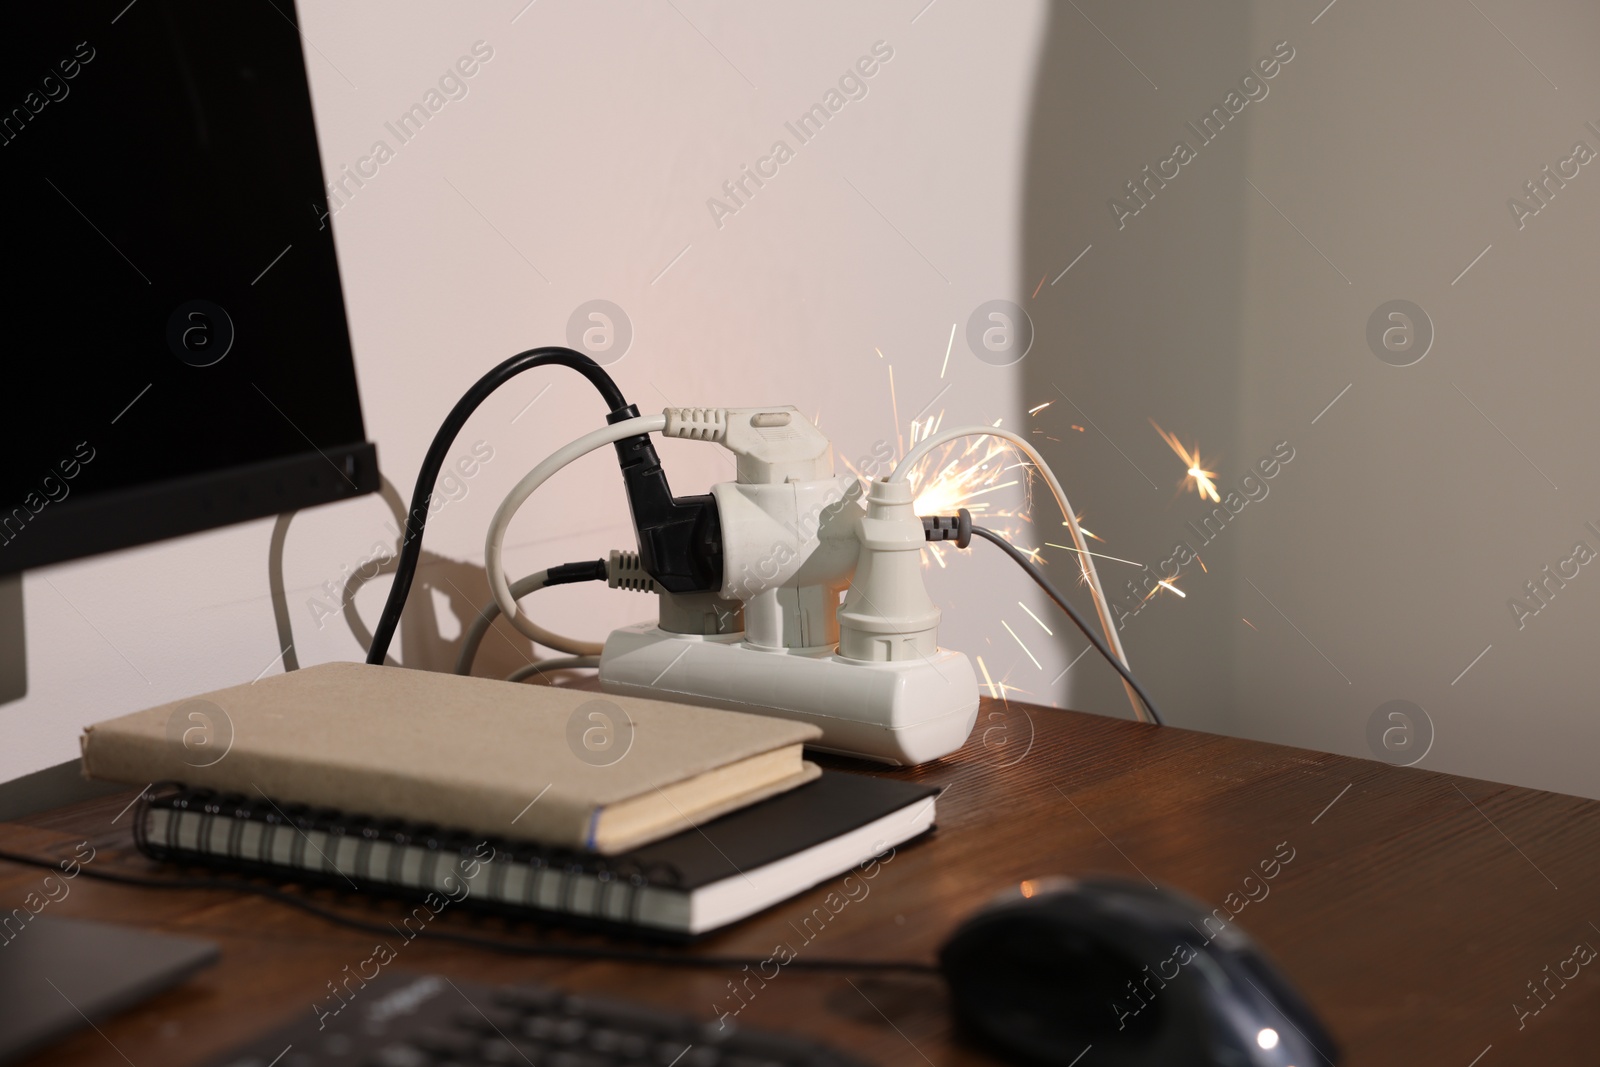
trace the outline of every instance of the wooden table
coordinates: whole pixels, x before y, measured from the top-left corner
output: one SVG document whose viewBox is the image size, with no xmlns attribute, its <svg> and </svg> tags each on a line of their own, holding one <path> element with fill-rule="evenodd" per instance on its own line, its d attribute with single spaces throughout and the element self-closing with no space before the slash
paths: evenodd
<svg viewBox="0 0 1600 1067">
<path fill-rule="evenodd" d="M 1211 906 L 1237 908 L 1260 861 L 1293 851 L 1263 898 L 1246 904 L 1235 919 L 1280 962 L 1341 1040 L 1347 1064 L 1546 1065 L 1600 1063 L 1600 967 L 1587 966 L 1536 1013 L 1528 982 L 1541 982 L 1583 942 L 1600 945 L 1600 805 L 1593 801 L 1332 755 L 1050 709 L 988 703 L 965 750 L 935 766 L 893 774 L 946 784 L 935 835 L 899 851 L 872 882 L 870 894 L 849 904 L 799 952 L 804 956 L 929 959 L 958 922 L 1007 884 L 1035 875 L 1106 872 L 1178 886 Z M 37 1057 L 37 1064 L 157 1067 L 203 1063 L 241 1039 L 312 1011 L 329 981 L 372 953 L 371 936 L 336 927 L 274 902 L 217 891 L 137 889 L 79 878 L 50 914 L 96 918 L 214 939 L 222 947 L 221 962 L 186 985 Z M 759 992 L 738 1017 L 746 1025 L 806 1031 L 883 1065 L 989 1063 L 952 1032 L 942 985 L 933 978 L 784 972 Z M 683 1009 L 707 1021 L 732 1004 L 725 973 L 520 958 L 417 939 L 389 966 L 482 981 L 539 980 Z M 70 855 L 73 843 L 90 839 L 108 868 L 160 871 L 130 851 L 128 792 L 0 826 L 0 849 Z M 766 957 L 825 896 L 826 885 L 687 950 Z M 8 911 L 42 880 L 42 871 L 0 862 L 0 905 Z M 450 912 L 436 920 L 484 934 L 504 929 L 491 920 Z"/>
</svg>

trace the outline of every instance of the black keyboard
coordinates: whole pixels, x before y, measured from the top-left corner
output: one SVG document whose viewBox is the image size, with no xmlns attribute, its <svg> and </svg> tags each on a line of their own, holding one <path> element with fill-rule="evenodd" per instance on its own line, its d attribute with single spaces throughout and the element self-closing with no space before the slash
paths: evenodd
<svg viewBox="0 0 1600 1067">
<path fill-rule="evenodd" d="M 214 1060 L 215 1067 L 615 1067 L 861 1067 L 863 1062 L 802 1038 L 695 1020 L 690 1016 L 629 1002 L 567 994 L 543 986 L 490 986 L 429 975 L 384 973 L 363 985 L 349 979 L 337 998 L 331 991 L 300 1020 Z"/>
</svg>

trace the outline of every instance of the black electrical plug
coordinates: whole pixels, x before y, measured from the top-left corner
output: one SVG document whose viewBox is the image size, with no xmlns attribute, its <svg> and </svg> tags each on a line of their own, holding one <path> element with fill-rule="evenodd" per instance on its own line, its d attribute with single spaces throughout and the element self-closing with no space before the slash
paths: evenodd
<svg viewBox="0 0 1600 1067">
<path fill-rule="evenodd" d="M 963 508 L 954 516 L 922 516 L 925 538 L 927 542 L 944 541 L 954 541 L 959 549 L 969 547 L 972 536 L 972 524 L 970 512 Z"/>
<path fill-rule="evenodd" d="M 661 588 L 675 594 L 719 590 L 723 581 L 723 552 L 719 510 L 711 494 L 674 498 L 649 434 L 640 434 L 614 443 L 636 529 L 642 565 Z M 635 404 L 613 410 L 606 420 L 612 424 L 640 416 Z"/>
</svg>

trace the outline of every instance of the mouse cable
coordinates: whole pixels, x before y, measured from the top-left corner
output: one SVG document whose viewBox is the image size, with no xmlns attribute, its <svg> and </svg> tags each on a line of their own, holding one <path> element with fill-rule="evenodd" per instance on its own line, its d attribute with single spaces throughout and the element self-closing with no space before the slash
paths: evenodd
<svg viewBox="0 0 1600 1067">
<path fill-rule="evenodd" d="M 1164 726 L 1164 721 L 1154 703 L 1139 683 L 1054 585 L 1040 568 L 1022 552 L 1000 535 L 989 529 L 971 524 L 971 517 L 967 509 L 960 509 L 958 523 L 970 529 L 971 534 L 984 538 L 999 547 L 1026 571 L 1035 582 L 1071 619 L 1101 655 L 1114 667 L 1143 703 L 1152 723 Z"/>
<path fill-rule="evenodd" d="M 784 969 L 824 972 L 857 972 L 938 974 L 938 965 L 910 960 L 853 960 L 834 958 L 793 959 L 782 964 L 769 958 L 688 954 L 598 946 L 504 940 L 427 927 L 422 928 L 421 937 L 512 955 L 630 963 L 680 968 L 719 969 L 759 968 L 764 964 L 775 964 Z M 339 926 L 382 936 L 393 935 L 395 928 L 387 923 L 371 922 L 333 910 L 304 897 L 273 886 L 240 880 L 208 877 L 186 878 L 162 878 L 108 871 L 80 863 L 78 875 L 127 886 L 156 889 L 218 890 L 251 894 L 294 908 Z M 0 849 L 0 860 L 58 872 L 62 861 Z"/>
<path fill-rule="evenodd" d="M 1082 574 L 1086 582 L 1107 642 L 1120 666 L 1119 671 L 1125 675 L 1128 661 L 1114 622 L 1109 602 L 1104 593 L 1092 553 L 1061 483 L 1032 442 L 1017 433 L 994 426 L 978 426 L 958 427 L 937 431 L 922 440 L 901 459 L 887 478 L 891 481 L 909 481 L 921 462 L 936 450 L 963 438 L 988 437 L 1003 440 L 1025 456 L 1044 480 L 1063 514 L 1064 524 L 1069 528 Z M 1144 721 L 1146 704 L 1125 679 L 1124 690 L 1135 718 Z"/>
<path fill-rule="evenodd" d="M 560 365 L 580 372 L 593 384 L 612 413 L 628 408 L 628 403 L 610 375 L 590 357 L 567 347 L 549 346 L 527 350 L 499 364 L 474 383 L 458 401 L 438 429 L 421 465 L 404 526 L 405 532 L 397 567 L 383 612 L 375 629 L 365 662 L 382 665 L 404 608 L 421 554 L 421 540 L 434 488 L 452 445 L 467 420 L 488 396 L 521 372 L 543 366 Z"/>
</svg>

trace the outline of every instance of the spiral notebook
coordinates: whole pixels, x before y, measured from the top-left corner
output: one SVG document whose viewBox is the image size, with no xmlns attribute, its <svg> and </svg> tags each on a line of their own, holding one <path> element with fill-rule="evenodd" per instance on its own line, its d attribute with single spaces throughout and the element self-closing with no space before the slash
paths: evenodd
<svg viewBox="0 0 1600 1067">
<path fill-rule="evenodd" d="M 134 834 L 140 850 L 158 860 L 206 864 L 246 873 L 346 888 L 424 895 L 431 913 L 461 903 L 546 918 L 573 920 L 660 934 L 694 937 L 740 920 L 854 868 L 857 886 L 864 886 L 892 859 L 894 848 L 932 828 L 938 787 L 830 770 L 805 785 L 630 852 L 611 856 L 407 823 L 172 785 L 158 787 L 140 800 Z"/>
</svg>

